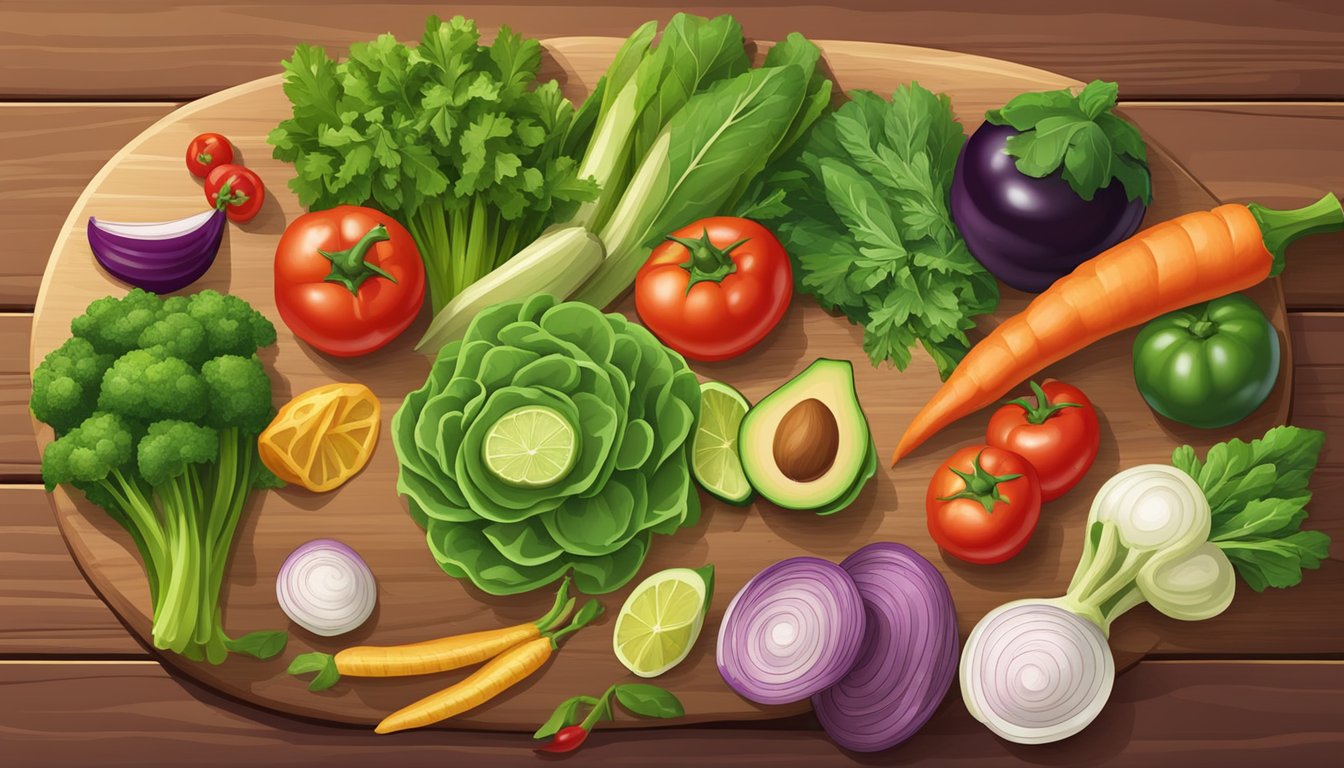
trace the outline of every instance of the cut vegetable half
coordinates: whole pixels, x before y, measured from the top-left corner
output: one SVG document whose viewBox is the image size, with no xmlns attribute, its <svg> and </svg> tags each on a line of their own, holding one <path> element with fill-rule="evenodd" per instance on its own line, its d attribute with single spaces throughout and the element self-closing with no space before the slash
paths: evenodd
<svg viewBox="0 0 1344 768">
<path fill-rule="evenodd" d="M 708 381 L 701 384 L 701 410 L 692 445 L 692 469 L 695 479 L 707 492 L 729 503 L 740 505 L 747 503 L 754 492 L 744 473 L 738 450 L 740 425 L 750 406 L 746 398 L 734 388 L 721 382 Z"/>
<path fill-rule="evenodd" d="M 650 678 L 658 676 L 678 665 L 690 652 L 701 631 L 705 614 L 712 594 L 713 565 L 699 569 L 675 568 L 655 573 L 636 587 L 620 610 L 613 632 L 613 647 L 617 658 L 628 670 L 641 677 Z"/>
<path fill-rule="evenodd" d="M 722 620 L 716 652 L 720 673 L 729 686 L 746 699 L 763 705 L 797 702 L 835 685 L 849 673 L 859 655 L 865 623 L 863 601 L 852 579 L 839 565 L 814 557 L 794 557 L 771 565 L 755 576 L 733 598 Z"/>
<path fill-rule="evenodd" d="M 985 616 L 972 631 L 963 650 L 960 667 L 962 696 L 970 713 L 1001 737 L 1015 743 L 1036 744 L 1058 741 L 1082 731 L 1100 712 L 1111 694 L 1115 673 L 1114 660 L 1102 631 L 1094 624 L 1049 602 L 1022 599 L 998 607 Z"/>
<path fill-rule="evenodd" d="M 544 488 L 556 484 L 568 474 L 576 462 L 579 440 L 574 428 L 564 416 L 553 409 L 542 406 L 526 406 L 510 411 L 489 428 L 482 444 L 482 458 L 487 469 L 504 483 L 521 488 Z"/>
<path fill-rule="evenodd" d="M 381 417 L 381 403 L 368 387 L 357 383 L 333 383 L 313 389 L 296 396 L 282 408 L 258 439 L 258 454 L 267 468 L 285 482 L 300 485 L 313 492 L 325 492 L 337 488 L 361 470 L 371 456 L 377 440 Z"/>
</svg>

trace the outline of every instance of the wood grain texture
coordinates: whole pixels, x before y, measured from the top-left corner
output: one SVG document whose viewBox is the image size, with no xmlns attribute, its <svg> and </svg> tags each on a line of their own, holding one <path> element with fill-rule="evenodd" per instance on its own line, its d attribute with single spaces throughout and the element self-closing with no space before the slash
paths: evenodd
<svg viewBox="0 0 1344 768">
<path fill-rule="evenodd" d="M 0 313 L 0 482 L 38 482 L 40 457 L 36 444 L 31 440 L 32 422 L 28 409 L 28 402 L 31 386 L 27 356 L 23 354 L 28 345 L 31 334 L 32 316 L 27 313 Z"/>
<path fill-rule="evenodd" d="M 823 736 L 809 716 L 767 724 L 738 724 L 730 728 L 680 727 L 628 732 L 598 731 L 564 764 L 575 766 L 628 766 L 681 768 L 689 763 L 706 766 L 932 765 L 966 767 L 1029 765 L 1146 766 L 1150 768 L 1216 768 L 1268 764 L 1313 767 L 1333 764 L 1344 747 L 1344 663 L 1206 662 L 1143 662 L 1117 681 L 1109 704 L 1089 729 L 1063 742 L 1029 747 L 999 741 L 971 718 L 953 695 L 918 734 L 894 750 L 869 756 L 844 753 Z M 0 663 L 0 738 L 13 765 L 37 768 L 185 765 L 204 768 L 278 764 L 327 768 L 383 766 L 440 768 L 445 765 L 538 766 L 527 733 L 413 732 L 379 736 L 367 731 L 309 724 L 253 711 L 187 681 L 175 680 L 153 663 Z"/>
<path fill-rule="evenodd" d="M 90 654 L 146 657 L 146 653 L 90 588 L 54 525 L 49 500 L 41 486 L 0 486 L 0 657 Z"/>
<path fill-rule="evenodd" d="M 717 564 L 718 595 L 705 626 L 711 635 L 731 595 L 764 565 L 790 555 L 812 554 L 838 561 L 861 544 L 879 539 L 909 542 L 941 566 L 953 590 L 963 633 L 989 609 L 1009 599 L 1062 592 L 1073 569 L 1087 507 L 1096 488 L 1119 467 L 1168 459 L 1173 447 L 1187 441 L 1204 446 L 1233 434 L 1256 435 L 1286 418 L 1292 367 L 1289 353 L 1275 394 L 1255 416 L 1231 430 L 1200 432 L 1157 422 L 1130 382 L 1128 360 L 1133 331 L 1092 346 L 1045 372 L 1083 387 L 1105 415 L 1108 435 L 1092 476 L 1053 508 L 1026 551 L 992 573 L 941 556 L 926 534 L 921 501 L 928 477 L 951 446 L 981 440 L 984 421 L 973 417 L 945 431 L 894 470 L 884 468 L 854 506 L 821 525 L 812 517 L 757 505 L 747 510 L 708 503 L 697 528 L 655 544 L 640 574 L 678 565 Z M 376 617 L 354 634 L 333 642 L 295 631 L 291 651 L 336 650 L 350 643 L 393 644 L 523 621 L 543 613 L 548 590 L 507 598 L 490 597 L 443 577 L 393 491 L 397 462 L 389 440 L 383 439 L 365 470 L 338 493 L 317 498 L 295 488 L 261 497 L 241 527 L 226 596 L 226 629 L 232 634 L 286 624 L 275 603 L 273 581 L 284 556 L 309 538 L 334 537 L 355 546 L 379 578 L 381 597 Z M 93 298 L 122 289 L 91 263 L 83 223 L 91 211 L 112 220 L 134 218 L 148 200 L 169 219 L 199 209 L 197 187 L 183 179 L 177 154 L 191 136 L 209 127 L 227 134 L 274 191 L 259 217 L 243 227 L 231 227 L 216 265 L 192 289 L 214 288 L 242 296 L 270 317 L 276 316 L 269 270 L 278 233 L 302 209 L 278 180 L 291 169 L 265 156 L 264 135 L 289 109 L 276 78 L 267 78 L 190 104 L 156 124 L 114 157 L 77 202 L 56 247 L 37 302 L 33 362 L 66 338 L 69 320 Z M 940 383 L 931 361 L 921 355 L 905 373 L 871 367 L 861 351 L 860 330 L 805 300 L 798 302 L 765 343 L 736 361 L 695 366 L 700 375 L 729 382 L 755 402 L 820 355 L 855 361 L 857 388 L 880 450 L 885 452 Z M 1008 63 L 907 47 L 821 42 L 839 87 L 886 89 L 910 77 L 951 96 L 961 118 L 973 129 L 984 109 L 1024 90 L 1065 86 L 1064 78 Z M 445 685 L 438 679 L 359 682 L 314 697 L 283 672 L 284 663 L 240 660 L 214 668 L 171 656 L 168 662 L 231 695 L 284 711 L 348 722 L 370 722 Z M 384 401 L 384 435 L 403 395 L 423 382 L 428 362 L 407 351 L 420 332 L 414 327 L 393 345 L 363 359 L 336 360 L 319 357 L 282 328 L 272 365 L 280 399 L 334 379 L 363 381 Z M 114 610 L 144 640 L 149 629 L 147 588 L 127 538 L 105 514 L 57 491 L 57 518 L 76 558 Z M 616 679 L 624 673 L 610 653 L 610 620 L 569 640 L 547 671 L 487 705 L 454 720 L 456 727 L 519 728 L 545 717 L 551 704 L 593 679 Z M 708 644 L 703 642 L 687 661 L 668 675 L 697 721 L 778 717 L 807 709 L 806 704 L 774 709 L 756 708 L 730 692 L 718 675 Z M 620 41 L 611 37 L 549 40 L 552 65 L 563 69 L 571 94 L 591 86 Z M 1214 203 L 1207 193 L 1164 153 L 1152 153 L 1157 203 L 1149 213 L 1155 221 Z M 1120 663 L 1130 664 L 1161 639 L 1166 622 L 1140 612 L 1111 635 Z M 1276 280 L 1249 290 L 1281 329 L 1286 317 Z M 1028 296 L 1010 292 L 983 330 L 1025 306 Z M 605 601 L 614 612 L 633 583 Z"/>
<path fill-rule="evenodd" d="M 732 11 L 754 39 L 776 39 L 797 30 L 813 37 L 899 43 L 966 52 L 1025 63 L 1085 81 L 1100 78 L 1120 81 L 1126 98 L 1338 98 L 1344 95 L 1344 9 L 1330 0 L 1285 3 L 1168 2 L 1149 0 L 1119 4 L 1105 0 L 1049 0 L 1011 6 L 987 0 L 957 0 L 934 4 L 891 3 L 884 0 L 834 0 L 830 2 L 747 0 L 733 4 Z M 667 19 L 675 9 L 704 14 L 722 13 L 722 8 L 695 3 L 674 5 L 598 0 L 561 5 L 480 2 L 450 6 L 429 2 L 368 3 L 363 0 L 247 0 L 225 4 L 194 0 L 129 0 L 114 7 L 91 0 L 8 0 L 0 12 L 0 95 L 11 98 L 144 97 L 189 99 L 273 73 L 297 41 L 340 47 L 389 31 L 403 38 L 418 38 L 428 13 L 462 13 L 490 31 L 505 23 L 532 37 L 590 34 L 623 36 L 648 18 Z"/>
<path fill-rule="evenodd" d="M 97 171 L 117 148 L 177 105 L 176 104 L 0 104 L 0 232 L 4 232 L 4 255 L 0 259 L 0 309 L 31 309 L 54 235 L 70 206 Z M 0 19 L 0 29 L 8 26 Z"/>
<path fill-rule="evenodd" d="M 1292 208 L 1314 201 L 1326 192 L 1344 193 L 1344 103 L 1291 104 L 1231 103 L 1220 104 L 1126 103 L 1124 112 L 1147 133 L 1149 141 L 1167 149 L 1222 202 L 1257 202 L 1272 207 Z M 1344 279 L 1339 268 L 1344 255 L 1344 232 L 1301 240 L 1289 250 L 1282 278 L 1291 308 L 1344 308 Z"/>
</svg>

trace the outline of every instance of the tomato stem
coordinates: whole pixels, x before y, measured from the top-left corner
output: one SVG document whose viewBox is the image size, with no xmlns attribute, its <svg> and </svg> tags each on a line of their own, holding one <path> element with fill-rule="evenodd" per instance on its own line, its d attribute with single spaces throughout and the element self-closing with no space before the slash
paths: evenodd
<svg viewBox="0 0 1344 768">
<path fill-rule="evenodd" d="M 690 278 L 686 290 L 687 295 L 697 283 L 708 281 L 718 283 L 737 271 L 737 266 L 731 256 L 732 251 L 749 241 L 749 237 L 742 239 L 724 248 L 720 248 L 711 241 L 708 229 L 704 229 L 699 239 L 668 236 L 668 240 L 678 243 L 687 249 L 691 258 L 678 266 L 688 271 Z"/>
<path fill-rule="evenodd" d="M 937 498 L 941 501 L 951 501 L 957 499 L 971 499 L 982 505 L 987 513 L 992 514 L 995 502 L 1010 503 L 1010 500 L 1002 495 L 998 486 L 1003 483 L 1020 478 L 1021 474 L 994 475 L 985 470 L 981 463 L 982 451 L 973 459 L 973 472 L 963 472 L 953 467 L 947 467 L 965 483 L 964 490 L 950 496 Z"/>
<path fill-rule="evenodd" d="M 203 152 L 197 154 L 196 159 L 200 164 L 204 165 L 208 165 L 213 159 L 211 154 Z"/>
<path fill-rule="evenodd" d="M 216 210 L 226 210 L 229 205 L 238 206 L 244 204 L 251 198 L 242 191 L 233 191 L 232 186 L 233 178 L 223 184 L 215 194 L 215 202 L 214 206 Z"/>
<path fill-rule="evenodd" d="M 1008 401 L 1007 405 L 1015 405 L 1023 408 L 1027 420 L 1030 424 L 1037 425 L 1042 424 L 1061 410 L 1070 407 L 1082 407 L 1079 403 L 1064 402 L 1052 404 L 1040 385 L 1033 380 L 1029 384 L 1037 401 L 1033 404 L 1025 397 Z"/>
<path fill-rule="evenodd" d="M 351 248 L 338 252 L 317 251 L 332 263 L 331 273 L 323 280 L 342 284 L 353 294 L 357 293 L 363 282 L 371 277 L 378 276 L 385 278 L 394 283 L 398 282 L 388 273 L 365 259 L 367 252 L 375 243 L 389 240 L 390 236 L 385 226 L 380 223 L 367 232 Z"/>
</svg>

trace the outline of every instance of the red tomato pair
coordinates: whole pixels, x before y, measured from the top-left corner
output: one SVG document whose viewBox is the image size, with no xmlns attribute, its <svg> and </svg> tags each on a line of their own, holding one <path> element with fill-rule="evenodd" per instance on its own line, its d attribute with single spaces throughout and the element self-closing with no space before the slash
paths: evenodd
<svg viewBox="0 0 1344 768">
<path fill-rule="evenodd" d="M 1100 434 L 1095 408 L 1080 390 L 1062 382 L 1047 380 L 1043 386 L 1031 383 L 1036 402 L 1023 397 L 1003 405 L 991 416 L 984 445 L 969 446 L 954 453 L 934 474 L 925 498 L 929 532 L 940 547 L 961 560 L 979 564 L 1004 562 L 1020 552 L 1030 538 L 1039 520 L 1041 503 L 1060 497 L 1080 481 L 1094 461 L 1099 450 Z"/>
<path fill-rule="evenodd" d="M 193 175 L 204 179 L 204 190 L 207 201 L 214 208 L 225 210 L 228 219 L 236 223 L 247 222 L 254 218 L 260 210 L 265 200 L 265 188 L 257 173 L 241 165 L 234 164 L 234 150 L 227 138 L 217 133 L 204 133 L 195 137 L 188 145 L 185 158 L 188 170 Z"/>
</svg>

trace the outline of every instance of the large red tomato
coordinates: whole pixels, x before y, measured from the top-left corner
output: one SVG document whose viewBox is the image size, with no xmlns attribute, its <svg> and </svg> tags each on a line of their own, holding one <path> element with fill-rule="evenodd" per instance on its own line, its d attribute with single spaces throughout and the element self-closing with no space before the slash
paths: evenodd
<svg viewBox="0 0 1344 768">
<path fill-rule="evenodd" d="M 403 332 L 419 314 L 425 291 L 424 268 L 414 240 L 404 227 L 381 211 L 355 206 L 343 206 L 302 215 L 291 223 L 277 245 L 274 280 L 277 307 L 284 322 L 298 337 L 325 353 L 345 357 L 361 355 L 380 348 Z"/>
<path fill-rule="evenodd" d="M 1046 380 L 1042 386 L 1031 381 L 1035 402 L 1023 397 L 1001 406 L 989 420 L 986 441 L 989 445 L 1014 452 L 1025 458 L 1035 468 L 1040 482 L 1042 501 L 1049 501 L 1059 497 L 1076 485 L 1090 468 L 1099 451 L 1100 431 L 1096 411 L 1086 396 L 1077 388 L 1057 380 Z"/>
<path fill-rule="evenodd" d="M 761 341 L 781 319 L 791 300 L 793 286 L 791 265 L 782 244 L 769 230 L 754 221 L 733 217 L 714 217 L 700 220 L 671 234 L 652 254 L 635 279 L 636 308 L 642 321 L 662 342 L 689 358 L 704 361 L 724 360 L 739 355 Z"/>
<path fill-rule="evenodd" d="M 960 449 L 935 471 L 926 495 L 927 524 L 932 537 L 940 547 L 957 558 L 976 564 L 991 564 L 1005 561 L 1020 552 L 1032 535 L 1039 520 L 1041 495 L 1035 470 L 1027 460 L 1015 453 L 986 445 L 974 445 Z"/>
</svg>

